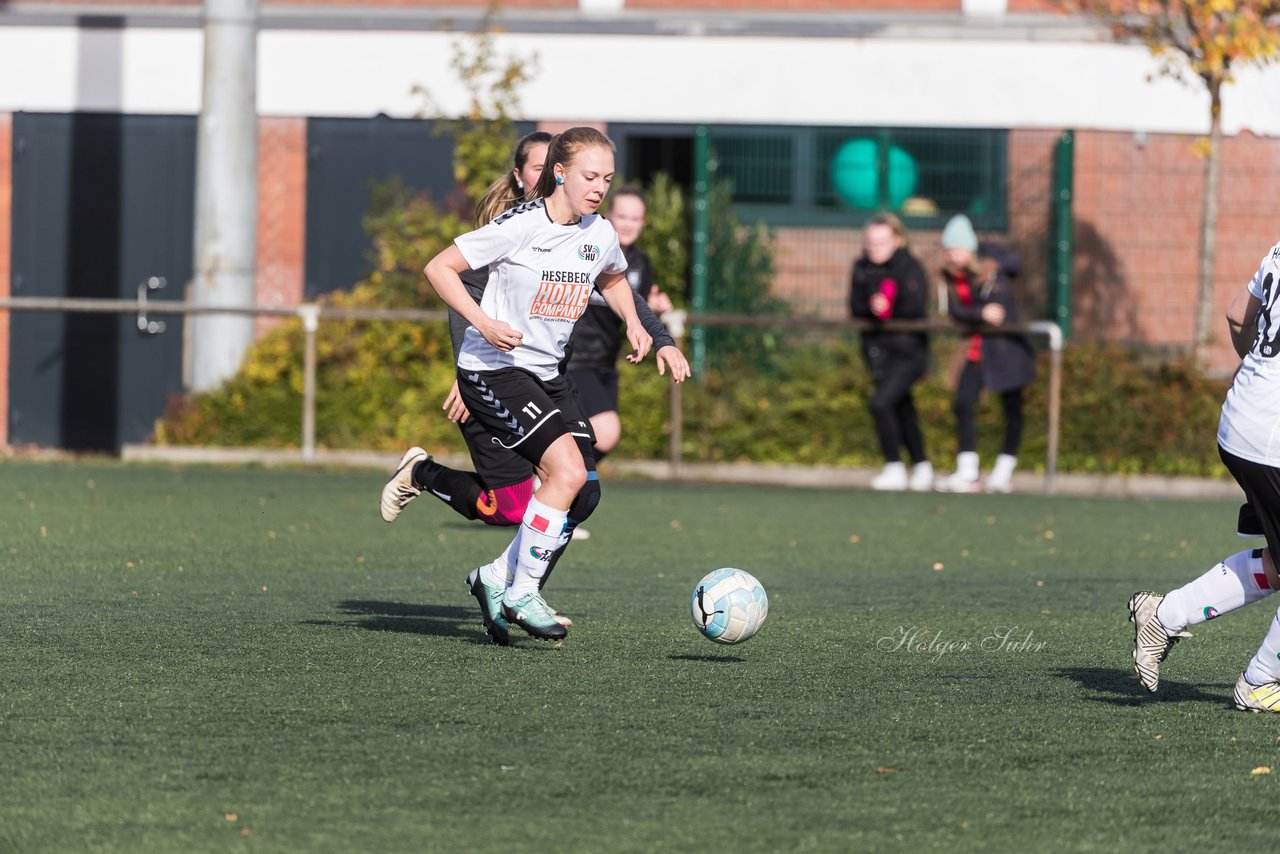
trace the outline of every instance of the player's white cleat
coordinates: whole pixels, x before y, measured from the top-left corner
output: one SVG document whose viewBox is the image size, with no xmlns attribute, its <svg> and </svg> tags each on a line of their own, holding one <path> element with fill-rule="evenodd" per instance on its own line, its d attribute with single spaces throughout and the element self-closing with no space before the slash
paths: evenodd
<svg viewBox="0 0 1280 854">
<path fill-rule="evenodd" d="M 1157 609 L 1164 596 L 1156 593 L 1140 591 L 1132 594 L 1128 604 L 1130 614 L 1129 619 L 1135 626 L 1135 645 L 1133 656 L 1135 673 L 1144 688 L 1150 692 L 1156 692 L 1159 684 L 1159 668 L 1174 644 L 1179 640 L 1193 635 L 1184 630 L 1171 635 L 1160 622 L 1157 616 Z"/>
<path fill-rule="evenodd" d="M 587 529 L 580 527 L 575 527 L 571 535 L 571 539 L 580 541 L 590 539 L 591 535 Z"/>
<path fill-rule="evenodd" d="M 417 446 L 409 448 L 402 457 L 394 473 L 384 486 L 381 494 L 380 511 L 382 519 L 389 523 L 394 522 L 404 507 L 421 493 L 421 489 L 413 483 L 413 471 L 417 464 L 430 458 L 424 450 Z"/>
<path fill-rule="evenodd" d="M 1280 712 L 1280 682 L 1272 681 L 1256 686 L 1248 682 L 1243 672 L 1236 682 L 1233 694 L 1233 705 L 1237 710 L 1256 712 Z"/>
</svg>

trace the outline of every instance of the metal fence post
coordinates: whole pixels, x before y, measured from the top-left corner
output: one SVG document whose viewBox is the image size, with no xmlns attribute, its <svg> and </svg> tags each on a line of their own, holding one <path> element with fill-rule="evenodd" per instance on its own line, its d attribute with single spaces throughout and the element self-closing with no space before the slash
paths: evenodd
<svg viewBox="0 0 1280 854">
<path fill-rule="evenodd" d="M 1047 439 L 1045 469 L 1045 491 L 1052 495 L 1056 489 L 1056 472 L 1059 446 L 1061 407 L 1061 386 L 1062 354 L 1065 340 L 1061 329 L 1056 322 L 1049 321 L 1038 321 L 1027 325 L 1031 331 L 1042 333 L 1047 336 L 1050 353 L 1050 371 L 1049 375 Z"/>
<path fill-rule="evenodd" d="M 711 151 L 709 127 L 700 124 L 695 131 L 693 159 L 694 174 L 691 255 L 691 305 L 693 314 L 698 315 L 706 312 L 708 297 L 708 277 L 707 248 L 709 224 L 710 165 Z M 691 332 L 692 368 L 695 374 L 701 374 L 705 366 L 706 352 L 706 328 L 700 325 L 694 325 Z"/>
<path fill-rule="evenodd" d="M 304 365 L 303 388 L 302 437 L 302 455 L 305 460 L 315 459 L 316 354 L 316 334 L 319 323 L 319 306 L 315 304 L 303 304 L 298 307 L 298 315 L 302 322 L 304 333 Z"/>
<path fill-rule="evenodd" d="M 1071 304 L 1073 253 L 1073 211 L 1074 133 L 1068 129 L 1060 135 L 1055 148 L 1053 167 L 1053 190 L 1051 208 L 1050 297 L 1049 315 L 1058 325 L 1062 335 L 1069 336 L 1071 331 Z"/>
<path fill-rule="evenodd" d="M 670 428 L 669 461 L 672 475 L 678 474 L 682 460 L 682 428 L 683 414 L 681 385 L 673 382 L 670 386 Z"/>
</svg>

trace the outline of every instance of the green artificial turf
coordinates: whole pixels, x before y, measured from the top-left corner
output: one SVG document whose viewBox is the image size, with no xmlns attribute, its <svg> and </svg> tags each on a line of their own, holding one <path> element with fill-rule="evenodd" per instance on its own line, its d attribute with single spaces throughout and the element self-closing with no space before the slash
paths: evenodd
<svg viewBox="0 0 1280 854">
<path fill-rule="evenodd" d="M 466 522 L 425 496 L 390 527 L 377 516 L 380 473 L 133 467 L 101 462 L 3 464 L 0 479 L 0 851 L 212 851 L 1071 851 L 1274 850 L 1268 817 L 1280 785 L 1280 719 L 1228 711 L 1231 689 L 1276 611 L 1268 601 L 1200 628 L 1170 655 L 1160 695 L 1148 697 L 1131 677 L 1125 603 L 1134 588 L 1173 588 L 1248 544 L 1235 537 L 1233 503 L 1088 500 L 1036 496 L 904 495 L 607 481 L 588 541 L 574 544 L 547 589 L 548 601 L 576 621 L 563 649 L 516 635 L 512 648 L 489 646 L 462 576 L 504 549 L 511 532 Z M 745 567 L 767 586 L 771 613 L 759 636 L 738 647 L 715 646 L 692 629 L 688 599 L 698 578 L 720 565 Z"/>
</svg>

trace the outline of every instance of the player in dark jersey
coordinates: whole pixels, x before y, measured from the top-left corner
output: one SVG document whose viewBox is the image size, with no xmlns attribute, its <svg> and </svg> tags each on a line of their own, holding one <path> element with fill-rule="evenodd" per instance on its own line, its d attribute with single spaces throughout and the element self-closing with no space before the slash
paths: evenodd
<svg viewBox="0 0 1280 854">
<path fill-rule="evenodd" d="M 596 439 L 594 446 L 597 462 L 614 449 L 621 436 L 621 424 L 618 412 L 618 360 L 622 337 L 621 320 L 609 308 L 598 294 L 593 294 L 586 310 L 573 331 L 568 367 L 569 375 L 578 389 L 584 413 L 589 417 Z M 671 299 L 655 284 L 649 257 L 635 245 L 645 225 L 646 198 L 638 187 L 625 186 L 612 190 L 608 218 L 617 232 L 628 266 L 626 277 L 631 289 L 656 315 L 672 309 Z"/>
</svg>

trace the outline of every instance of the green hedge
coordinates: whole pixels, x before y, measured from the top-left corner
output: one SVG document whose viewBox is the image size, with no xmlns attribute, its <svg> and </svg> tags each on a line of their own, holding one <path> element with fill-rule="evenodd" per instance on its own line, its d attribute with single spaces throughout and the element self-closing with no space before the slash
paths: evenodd
<svg viewBox="0 0 1280 854">
<path fill-rule="evenodd" d="M 860 466 L 878 466 L 880 457 L 866 402 L 871 388 L 855 335 L 774 334 L 779 344 L 764 363 L 721 360 L 681 387 L 684 414 L 682 455 L 687 461 L 743 461 Z M 1222 476 L 1213 438 L 1225 383 L 1202 376 L 1183 361 L 1152 368 L 1121 347 L 1071 344 L 1064 355 L 1059 471 Z M 415 443 L 441 453 L 465 453 L 456 428 L 445 420 L 440 407 L 454 376 L 445 324 L 325 322 L 318 336 L 317 442 L 323 447 L 398 450 Z M 157 428 L 157 441 L 178 444 L 296 446 L 300 437 L 302 333 L 297 322 L 285 323 L 256 345 L 238 375 L 219 390 L 174 404 Z M 641 366 L 620 365 L 624 434 L 617 457 L 665 460 L 669 452 L 669 381 L 657 375 L 651 358 Z M 940 468 L 949 468 L 955 451 L 954 424 L 942 375 L 958 340 L 939 336 L 933 345 L 934 368 L 915 392 L 931 455 Z M 1046 443 L 1048 356 L 1041 353 L 1039 378 L 1027 392 L 1025 438 L 1020 464 L 1024 470 L 1043 470 Z M 986 461 L 996 454 L 1002 433 L 998 400 L 984 395 L 978 410 L 980 451 Z M 373 298 L 359 289 L 338 301 L 355 306 Z"/>
</svg>

